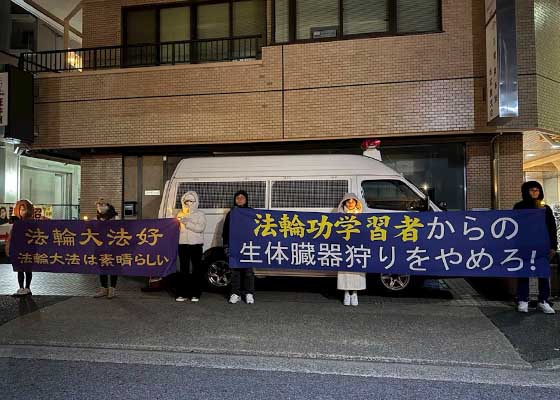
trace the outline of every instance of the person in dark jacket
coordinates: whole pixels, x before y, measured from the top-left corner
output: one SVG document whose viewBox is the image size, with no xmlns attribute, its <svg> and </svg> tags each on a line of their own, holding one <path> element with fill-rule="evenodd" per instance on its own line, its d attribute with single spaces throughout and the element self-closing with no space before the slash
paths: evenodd
<svg viewBox="0 0 560 400">
<path fill-rule="evenodd" d="M 528 181 L 523 184 L 521 189 L 523 200 L 514 205 L 514 210 L 525 209 L 545 208 L 545 220 L 550 242 L 550 251 L 549 255 L 550 261 L 555 256 L 558 244 L 556 222 L 552 211 L 550 207 L 544 203 L 544 193 L 541 184 L 535 181 Z M 538 278 L 538 285 L 539 291 L 537 308 L 546 314 L 554 314 L 555 310 L 547 302 L 550 295 L 550 282 L 549 278 Z M 519 278 L 517 291 L 518 311 L 524 313 L 528 312 L 529 282 L 529 278 Z"/>
<path fill-rule="evenodd" d="M 18 221 L 33 220 L 34 212 L 34 207 L 32 203 L 24 198 L 16 202 L 13 213 L 15 213 L 10 223 L 14 224 Z M 30 285 L 32 280 L 32 271 L 23 272 L 19 271 L 17 274 L 19 289 L 13 295 L 17 297 L 31 295 Z M 5 249 L 6 255 L 10 256 L 11 232 L 5 242 Z"/>
<path fill-rule="evenodd" d="M 244 294 L 247 305 L 248 304 L 254 304 L 254 274 L 253 270 L 249 268 L 245 269 L 234 268 L 231 273 L 231 294 L 229 299 L 229 303 L 234 304 L 239 302 Z M 230 211 L 226 216 L 223 227 L 222 237 L 224 249 L 227 256 L 229 257 L 229 244 L 230 222 Z M 248 206 L 248 196 L 247 192 L 240 190 L 234 194 L 234 207 L 247 208 Z"/>
<path fill-rule="evenodd" d="M 93 297 L 98 298 L 107 297 L 107 299 L 112 299 L 117 295 L 115 294 L 118 275 L 111 275 L 99 274 L 101 287 L 96 292 Z M 119 219 L 116 211 L 113 205 L 100 198 L 96 203 L 96 219 L 100 221 L 106 221 L 115 219 Z"/>
</svg>

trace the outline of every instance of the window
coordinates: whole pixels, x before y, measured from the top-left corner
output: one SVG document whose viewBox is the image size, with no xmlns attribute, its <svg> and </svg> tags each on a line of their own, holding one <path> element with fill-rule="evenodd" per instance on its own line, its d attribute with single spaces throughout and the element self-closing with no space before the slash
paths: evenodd
<svg viewBox="0 0 560 400">
<path fill-rule="evenodd" d="M 385 32 L 389 31 L 389 21 L 388 4 L 387 0 L 344 0 L 344 16 L 343 21 L 344 31 L 344 35 L 371 33 L 372 32 Z"/>
<path fill-rule="evenodd" d="M 175 42 L 191 40 L 190 7 L 175 7 L 173 8 L 165 8 L 160 11 L 160 42 Z M 172 62 L 173 58 L 179 62 L 187 62 L 190 57 L 190 46 L 179 43 L 176 44 L 162 45 L 161 50 L 162 63 Z"/>
<path fill-rule="evenodd" d="M 221 38 L 229 36 L 229 3 L 219 3 L 221 4 L 199 5 L 197 13 L 197 37 L 200 39 Z"/>
<path fill-rule="evenodd" d="M 128 46 L 127 59 L 129 65 L 151 65 L 161 63 L 197 62 L 252 58 L 258 57 L 265 32 L 265 0 L 225 0 L 209 3 L 193 0 L 180 5 L 160 4 L 147 7 L 129 7 L 124 9 L 123 43 Z"/>
<path fill-rule="evenodd" d="M 127 15 L 127 44 L 152 44 L 157 42 L 157 37 L 156 10 L 135 10 L 129 12 Z"/>
<path fill-rule="evenodd" d="M 405 178 L 418 187 L 427 186 L 430 199 L 436 203 L 446 201 L 449 210 L 465 210 L 465 143 L 441 143 L 439 144 L 425 144 L 410 146 L 387 146 L 382 149 L 383 161 L 386 165 L 403 174 Z"/>
<path fill-rule="evenodd" d="M 236 192 L 240 190 L 244 190 L 248 193 L 249 201 L 249 206 L 255 208 L 265 208 L 266 181 L 241 181 L 237 182 L 233 182 L 181 182 L 178 187 L 175 208 L 180 210 L 181 206 L 180 200 L 183 194 L 189 191 L 195 191 L 199 197 L 199 208 L 206 209 L 226 209 L 232 207 L 234 201 L 233 197 Z"/>
<path fill-rule="evenodd" d="M 329 208 L 336 210 L 340 201 L 348 191 L 348 180 L 287 180 L 285 181 L 277 181 L 272 183 L 271 193 L 272 201 L 272 208 Z"/>
<path fill-rule="evenodd" d="M 281 43 L 289 41 L 289 0 L 274 0 L 274 4 L 275 8 L 274 12 L 275 20 L 275 39 L 276 43 Z"/>
<path fill-rule="evenodd" d="M 258 35 L 263 34 L 264 31 L 265 13 L 264 7 L 266 2 L 257 0 L 248 0 L 244 1 L 233 2 L 233 36 Z"/>
<path fill-rule="evenodd" d="M 376 34 L 393 35 L 405 33 L 432 32 L 441 30 L 441 0 L 274 0 L 274 23 L 275 43 L 281 43 L 315 39 L 352 37 L 353 35 Z"/>
<path fill-rule="evenodd" d="M 330 30 L 334 27 L 334 36 L 337 36 L 339 9 L 338 11 L 339 0 L 298 0 L 296 3 L 296 22 L 297 20 L 296 37 L 298 40 L 305 39 L 311 39 L 320 32 L 321 28 Z"/>
<path fill-rule="evenodd" d="M 202 5 L 198 7 L 197 16 L 197 39 L 219 39 L 229 37 L 229 3 L 219 3 L 221 4 Z M 207 61 L 217 61 L 229 58 L 229 41 L 207 41 L 199 42 L 197 48 L 197 52 L 200 60 Z"/>
<path fill-rule="evenodd" d="M 362 182 L 362 189 L 367 206 L 372 209 L 395 210 L 402 211 L 423 209 L 424 201 L 403 182 L 396 180 L 372 180 Z"/>
<path fill-rule="evenodd" d="M 406 33 L 409 32 L 418 32 L 435 31 L 440 29 L 439 23 L 440 15 L 440 0 L 425 0 L 421 1 L 415 0 L 397 0 L 397 28 L 398 32 Z"/>
<path fill-rule="evenodd" d="M 156 44 L 158 35 L 156 18 L 157 18 L 156 10 L 149 10 L 132 10 L 127 13 L 126 30 L 126 44 L 133 45 Z M 156 46 L 132 46 L 127 49 L 127 64 L 132 66 L 151 65 L 155 63 L 157 58 Z"/>
<path fill-rule="evenodd" d="M 233 36 L 238 37 L 260 35 L 265 38 L 265 2 L 258 0 L 246 0 L 233 3 Z M 232 59 L 241 59 L 254 57 L 257 43 L 245 40 L 237 40 L 232 42 Z"/>
</svg>

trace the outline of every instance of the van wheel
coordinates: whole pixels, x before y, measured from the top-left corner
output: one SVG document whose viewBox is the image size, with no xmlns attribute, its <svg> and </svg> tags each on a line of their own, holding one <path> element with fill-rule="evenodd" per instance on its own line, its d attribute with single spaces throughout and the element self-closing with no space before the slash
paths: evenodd
<svg viewBox="0 0 560 400">
<path fill-rule="evenodd" d="M 207 278 L 210 288 L 224 288 L 230 285 L 231 279 L 231 271 L 227 262 L 221 259 L 217 259 L 212 261 L 208 264 L 207 271 Z"/>
<path fill-rule="evenodd" d="M 380 274 L 379 277 L 379 281 L 381 284 L 382 289 L 390 293 L 396 294 L 405 292 L 411 288 L 411 275 L 402 275 Z"/>
</svg>

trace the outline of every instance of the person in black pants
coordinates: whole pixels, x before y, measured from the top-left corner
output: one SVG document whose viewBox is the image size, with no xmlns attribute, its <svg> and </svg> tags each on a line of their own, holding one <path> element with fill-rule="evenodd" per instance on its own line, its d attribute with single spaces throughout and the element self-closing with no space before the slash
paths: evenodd
<svg viewBox="0 0 560 400">
<path fill-rule="evenodd" d="M 19 221 L 33 219 L 34 206 L 30 201 L 23 199 L 16 202 L 14 209 L 14 215 L 12 219 L 13 225 Z M 31 295 L 30 285 L 32 280 L 32 272 L 30 271 L 26 272 L 18 271 L 17 276 L 19 288 L 13 295 L 17 297 Z M 10 249 L 11 235 L 9 235 L 6 241 L 5 247 L 6 255 L 10 256 Z"/>
<path fill-rule="evenodd" d="M 206 216 L 198 209 L 199 201 L 197 193 L 193 191 L 189 191 L 181 197 L 182 210 L 176 215 L 180 222 L 179 253 L 180 269 L 176 301 L 183 302 L 190 298 L 191 302 L 198 302 L 201 296 L 202 288 L 204 284 L 205 270 L 202 264 L 202 258 L 204 238 L 204 232 L 206 225 Z M 192 263 L 192 269 L 189 267 Z"/>
<path fill-rule="evenodd" d="M 253 269 L 248 268 L 232 268 L 231 275 L 231 294 L 229 299 L 229 303 L 234 304 L 239 302 L 244 295 L 247 304 L 254 304 L 254 291 L 255 281 Z M 227 256 L 229 257 L 229 245 L 230 223 L 230 211 L 226 216 L 224 223 L 222 235 L 224 250 Z M 248 196 L 247 192 L 240 190 L 234 194 L 234 207 L 244 208 L 248 208 Z"/>
<path fill-rule="evenodd" d="M 100 282 L 101 286 L 98 290 L 93 297 L 96 298 L 106 297 L 109 299 L 115 298 L 116 294 L 117 275 L 100 275 Z M 97 214 L 96 216 L 98 221 L 105 221 L 113 219 L 118 219 L 118 214 L 112 204 L 108 203 L 103 199 L 99 199 L 96 203 Z"/>
<path fill-rule="evenodd" d="M 523 209 L 545 208 L 545 221 L 550 243 L 550 250 L 549 259 L 552 260 L 556 253 L 558 243 L 557 238 L 557 232 L 555 219 L 552 211 L 550 207 L 543 202 L 544 194 L 542 186 L 537 181 L 528 181 L 523 184 L 521 189 L 523 200 L 514 205 L 514 210 Z M 550 278 L 538 278 L 538 287 L 539 291 L 537 308 L 546 314 L 555 314 L 555 311 L 548 302 L 550 295 Z M 529 278 L 519 278 L 517 291 L 518 311 L 524 313 L 528 313 L 529 283 Z"/>
</svg>

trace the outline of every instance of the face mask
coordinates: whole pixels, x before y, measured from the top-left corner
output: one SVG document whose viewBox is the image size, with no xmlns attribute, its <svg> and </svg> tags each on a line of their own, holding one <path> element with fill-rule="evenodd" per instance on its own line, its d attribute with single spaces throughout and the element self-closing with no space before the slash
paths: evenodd
<svg viewBox="0 0 560 400">
<path fill-rule="evenodd" d="M 185 200 L 183 203 L 182 201 L 183 211 L 188 212 L 193 206 L 195 202 L 194 199 L 190 198 L 185 199 Z"/>
</svg>

